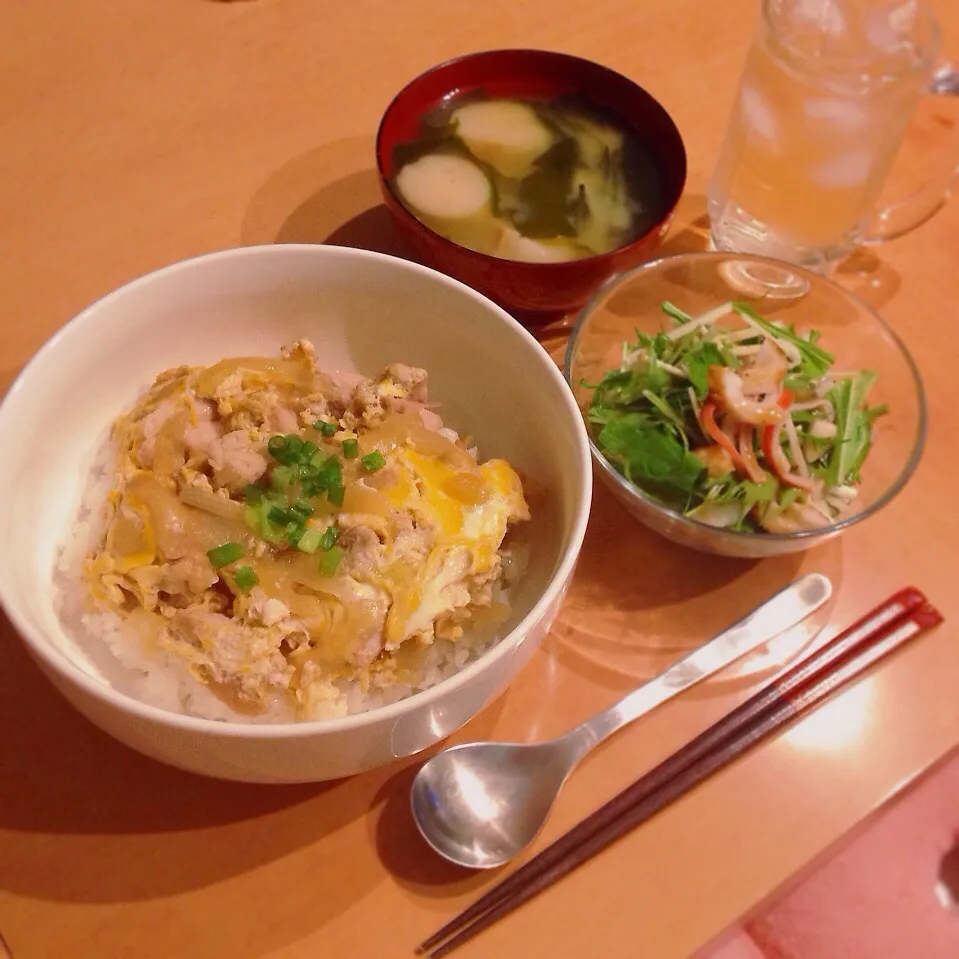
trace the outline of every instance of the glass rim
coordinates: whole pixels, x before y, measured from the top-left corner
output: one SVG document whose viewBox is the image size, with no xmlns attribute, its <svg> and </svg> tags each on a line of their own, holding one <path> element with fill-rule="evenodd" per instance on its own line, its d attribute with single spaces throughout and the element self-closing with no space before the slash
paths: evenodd
<svg viewBox="0 0 959 959">
<path fill-rule="evenodd" d="M 916 391 L 918 426 L 908 457 L 893 482 L 868 506 L 852 515 L 823 527 L 789 533 L 753 532 L 712 526 L 692 518 L 669 506 L 625 478 L 606 457 L 594 442 L 591 429 L 586 428 L 592 459 L 621 490 L 690 532 L 738 541 L 793 543 L 835 535 L 873 515 L 891 502 L 904 488 L 919 466 L 926 444 L 928 424 L 928 406 L 923 380 L 915 360 L 897 332 L 865 301 L 833 280 L 789 263 L 790 270 L 795 270 L 813 282 L 823 283 L 849 298 L 867 312 L 883 332 L 891 338 L 904 360 Z M 722 257 L 741 259 L 782 268 L 783 261 L 755 254 L 720 251 L 690 251 L 654 259 L 613 277 L 599 288 L 579 312 L 568 339 L 563 366 L 563 373 L 569 387 L 576 394 L 572 376 L 572 365 L 580 335 L 600 302 L 614 290 L 642 273 L 676 261 L 699 261 Z"/>
<path fill-rule="evenodd" d="M 915 66 L 894 71 L 870 74 L 867 67 L 876 62 L 875 58 L 856 56 L 828 55 L 821 58 L 822 61 L 858 67 L 872 79 L 882 79 L 899 78 L 930 70 L 938 58 L 942 45 L 942 30 L 934 10 L 923 0 L 914 0 L 913 5 L 916 11 L 915 22 L 908 35 L 917 38 L 916 49 L 920 58 Z M 785 0 L 762 0 L 762 21 L 781 46 L 806 62 L 817 59 L 797 49 L 784 30 L 779 9 Z"/>
</svg>

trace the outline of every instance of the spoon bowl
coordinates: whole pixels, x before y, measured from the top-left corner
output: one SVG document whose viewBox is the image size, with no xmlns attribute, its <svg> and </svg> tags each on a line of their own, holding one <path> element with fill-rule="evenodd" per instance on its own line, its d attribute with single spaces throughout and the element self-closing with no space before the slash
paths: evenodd
<svg viewBox="0 0 959 959">
<path fill-rule="evenodd" d="M 456 746 L 441 753 L 426 763 L 414 781 L 411 794 L 413 815 L 425 840 L 436 852 L 453 863 L 470 868 L 493 868 L 504 864 L 533 841 L 542 829 L 560 790 L 573 767 L 576 756 L 564 738 L 536 744 L 485 743 Z"/>
</svg>

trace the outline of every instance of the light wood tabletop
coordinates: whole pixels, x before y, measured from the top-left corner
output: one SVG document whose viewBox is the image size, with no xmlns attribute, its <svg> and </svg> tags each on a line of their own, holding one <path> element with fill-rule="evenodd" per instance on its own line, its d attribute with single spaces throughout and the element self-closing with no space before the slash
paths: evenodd
<svg viewBox="0 0 959 959">
<path fill-rule="evenodd" d="M 87 303 L 140 274 L 191 255 L 243 244 L 327 240 L 403 253 L 377 195 L 372 142 L 379 116 L 396 90 L 425 67 L 454 55 L 496 46 L 539 46 L 596 59 L 642 83 L 667 106 L 687 141 L 691 176 L 667 250 L 701 248 L 705 185 L 718 149 L 758 7 L 750 0 L 602 0 L 535 3 L 408 0 L 317 3 L 306 0 L 139 0 L 135 2 L 8 0 L 0 6 L 0 245 L 0 377 L 3 389 L 42 342 Z M 826 571 L 838 587 L 827 628 L 835 630 L 902 585 L 917 584 L 950 621 L 790 731 L 744 758 L 462 951 L 463 958 L 494 955 L 678 959 L 689 956 L 816 860 L 885 801 L 959 745 L 958 513 L 953 504 L 959 458 L 954 343 L 959 327 L 959 204 L 952 204 L 915 233 L 856 258 L 841 278 L 879 308 L 913 351 L 928 388 L 930 423 L 926 455 L 911 484 L 888 508 L 844 537 L 804 556 L 748 564 L 693 554 L 653 537 L 598 488 L 583 559 L 557 627 L 516 684 L 453 738 L 535 739 L 558 733 L 610 702 L 804 570 Z M 0 930 L 16 959 L 284 959 L 401 957 L 495 879 L 446 867 L 418 841 L 406 804 L 414 759 L 346 781 L 298 787 L 256 787 L 203 780 L 162 767 L 116 744 L 78 717 L 32 666 L 5 619 L 0 636 Z M 656 712 L 589 758 L 565 791 L 540 845 L 558 835 L 753 690 L 769 664 L 755 661 Z M 959 33 L 959 6 L 941 3 L 946 32 Z M 562 345 L 562 325 L 544 336 L 551 351 Z"/>
</svg>

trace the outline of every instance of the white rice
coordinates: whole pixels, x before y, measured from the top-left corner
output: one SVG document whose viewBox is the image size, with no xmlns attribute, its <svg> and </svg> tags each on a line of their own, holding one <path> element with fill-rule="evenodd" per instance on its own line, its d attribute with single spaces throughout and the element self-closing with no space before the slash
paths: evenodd
<svg viewBox="0 0 959 959">
<path fill-rule="evenodd" d="M 98 451 L 72 527 L 59 549 L 54 576 L 54 605 L 63 626 L 110 686 L 143 702 L 169 711 L 213 720 L 246 723 L 271 723 L 295 721 L 287 696 L 280 694 L 268 712 L 254 716 L 237 713 L 190 673 L 181 657 L 161 652 L 147 655 L 138 639 L 128 634 L 122 617 L 114 612 L 91 612 L 88 589 L 82 575 L 84 561 L 96 544 L 104 526 L 104 506 L 112 487 L 116 450 L 109 438 Z M 365 692 L 358 680 L 314 681 L 311 687 L 313 719 L 334 718 L 362 712 L 396 702 L 448 678 L 492 647 L 502 635 L 501 625 L 470 629 L 456 642 L 438 639 L 423 650 L 418 680 L 411 684 L 376 685 L 376 676 Z M 508 593 L 497 583 L 494 600 L 505 603 Z M 521 577 L 523 569 L 515 568 L 509 578 L 514 582 Z"/>
</svg>

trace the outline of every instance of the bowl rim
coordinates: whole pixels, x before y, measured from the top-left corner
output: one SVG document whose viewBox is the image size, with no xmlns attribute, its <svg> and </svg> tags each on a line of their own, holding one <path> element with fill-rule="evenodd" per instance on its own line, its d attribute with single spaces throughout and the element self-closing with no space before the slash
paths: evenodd
<svg viewBox="0 0 959 959">
<path fill-rule="evenodd" d="M 394 213 L 400 211 L 405 218 L 439 241 L 473 258 L 481 265 L 513 264 L 525 270 L 538 270 L 544 273 L 558 273 L 581 263 L 586 268 L 607 262 L 612 258 L 634 250 L 670 223 L 684 193 L 688 175 L 688 156 L 685 141 L 675 120 L 659 99 L 638 83 L 625 75 L 599 62 L 571 54 L 539 48 L 517 47 L 484 49 L 449 58 L 422 71 L 405 83 L 389 102 L 380 119 L 374 141 L 374 149 L 377 173 L 382 189 L 388 193 Z M 497 54 L 535 55 L 573 63 L 588 65 L 624 82 L 651 99 L 662 112 L 672 127 L 681 151 L 681 164 L 677 195 L 662 216 L 643 233 L 629 242 L 605 253 L 593 254 L 567 261 L 526 261 L 494 256 L 462 245 L 442 235 L 419 219 L 410 211 L 394 189 L 381 161 L 381 147 L 386 122 L 403 96 L 428 77 L 461 63 Z"/>
<path fill-rule="evenodd" d="M 235 247 L 190 257 L 142 274 L 93 301 L 52 334 L 25 364 L 0 402 L 0 435 L 6 431 L 11 396 L 29 389 L 38 366 L 56 354 L 63 340 L 79 335 L 93 324 L 102 322 L 103 314 L 116 299 L 214 263 L 266 257 L 281 259 L 293 253 L 312 257 L 372 261 L 416 273 L 455 290 L 478 303 L 527 344 L 550 378 L 554 379 L 575 438 L 578 480 L 570 529 L 564 550 L 541 595 L 525 614 L 498 642 L 451 676 L 395 702 L 346 716 L 293 722 L 252 724 L 209 719 L 170 711 L 142 701 L 89 674 L 45 638 L 46 630 L 35 627 L 21 610 L 19 599 L 4 579 L 0 577 L 0 604 L 31 654 L 73 686 L 119 710 L 149 722 L 216 737 L 271 740 L 307 737 L 321 733 L 340 733 L 396 719 L 417 708 L 428 705 L 466 685 L 492 663 L 513 651 L 562 593 L 573 572 L 582 546 L 589 517 L 593 482 L 587 430 L 561 370 L 533 335 L 506 311 L 469 286 L 442 273 L 400 257 L 362 249 L 321 244 L 290 243 Z M 50 597 L 42 603 L 52 605 L 52 584 Z"/>
<path fill-rule="evenodd" d="M 685 252 L 656 258 L 612 277 L 598 289 L 579 312 L 570 334 L 564 358 L 563 373 L 570 390 L 574 392 L 571 367 L 577 343 L 599 301 L 616 287 L 643 273 L 677 261 L 704 261 L 722 258 L 733 258 L 780 269 L 787 267 L 812 283 L 824 284 L 859 306 L 893 342 L 904 360 L 912 379 L 917 399 L 919 426 L 913 441 L 909 456 L 894 482 L 869 506 L 858 513 L 822 528 L 786 533 L 758 533 L 714 527 L 691 518 L 666 505 L 626 479 L 610 462 L 598 447 L 587 428 L 587 438 L 592 457 L 608 477 L 626 494 L 641 501 L 654 510 L 669 517 L 688 531 L 719 538 L 729 538 L 735 542 L 764 542 L 783 544 L 800 543 L 838 534 L 879 511 L 898 495 L 915 472 L 924 452 L 928 426 L 928 408 L 924 385 L 917 364 L 899 334 L 865 301 L 830 278 L 781 260 L 754 254 L 707 250 Z M 577 401 L 581 417 L 586 418 Z"/>
</svg>

